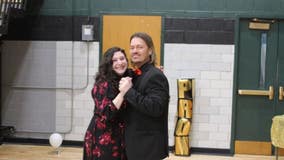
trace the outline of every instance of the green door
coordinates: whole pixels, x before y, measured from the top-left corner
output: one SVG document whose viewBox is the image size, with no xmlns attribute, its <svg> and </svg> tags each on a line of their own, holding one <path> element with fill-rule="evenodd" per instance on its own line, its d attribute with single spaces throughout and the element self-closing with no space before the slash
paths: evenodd
<svg viewBox="0 0 284 160">
<path fill-rule="evenodd" d="M 236 57 L 235 84 L 235 100 L 233 118 L 234 133 L 232 139 L 235 154 L 256 154 L 271 155 L 272 149 L 270 134 L 270 130 L 273 116 L 280 114 L 284 114 L 284 108 L 283 101 L 279 96 L 279 88 L 284 85 L 284 21 L 278 20 L 263 20 L 257 21 L 257 27 L 255 28 L 250 27 L 252 19 L 239 19 L 238 37 Z M 265 28 L 267 24 L 270 28 Z"/>
<path fill-rule="evenodd" d="M 277 99 L 276 112 L 278 114 L 284 114 L 284 92 L 283 94 L 284 88 L 284 21 L 283 19 L 279 25 L 279 35 L 278 50 L 279 54 L 278 55 L 277 75 L 277 85 L 276 91 L 278 91 L 278 97 L 275 98 Z"/>
</svg>

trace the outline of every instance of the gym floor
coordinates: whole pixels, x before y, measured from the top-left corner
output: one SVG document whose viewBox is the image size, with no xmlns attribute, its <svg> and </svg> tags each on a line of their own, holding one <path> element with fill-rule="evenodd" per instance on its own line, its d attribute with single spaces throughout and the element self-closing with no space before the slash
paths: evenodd
<svg viewBox="0 0 284 160">
<path fill-rule="evenodd" d="M 42 145 L 10 144 L 5 143 L 1 145 L 0 146 L 0 160 L 81 160 L 82 158 L 82 148 L 80 147 L 60 147 L 58 152 L 54 151 L 56 150 L 50 146 L 46 145 Z M 175 156 L 175 155 L 171 153 L 169 157 L 164 160 L 274 160 L 277 158 L 274 156 L 266 156 L 246 155 L 236 155 L 232 156 L 224 155 L 200 154 L 192 154 L 189 156 Z M 284 160 L 284 156 L 282 157 L 278 157 L 278 160 Z"/>
</svg>

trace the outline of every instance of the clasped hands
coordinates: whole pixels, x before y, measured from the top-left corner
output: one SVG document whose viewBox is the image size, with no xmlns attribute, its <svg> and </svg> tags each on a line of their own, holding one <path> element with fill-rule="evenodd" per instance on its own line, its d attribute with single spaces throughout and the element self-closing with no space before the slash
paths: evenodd
<svg viewBox="0 0 284 160">
<path fill-rule="evenodd" d="M 132 79 L 131 77 L 123 77 L 119 82 L 119 91 L 125 94 L 129 89 L 133 86 Z"/>
</svg>

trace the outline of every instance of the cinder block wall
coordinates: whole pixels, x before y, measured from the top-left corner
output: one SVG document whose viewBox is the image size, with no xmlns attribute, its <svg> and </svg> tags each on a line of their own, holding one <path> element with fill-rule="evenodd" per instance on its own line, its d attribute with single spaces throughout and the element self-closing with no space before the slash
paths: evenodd
<svg viewBox="0 0 284 160">
<path fill-rule="evenodd" d="M 170 94 L 171 96 L 169 114 L 169 146 L 174 146 L 174 131 L 176 122 L 177 106 L 177 84 L 176 80 L 180 78 L 194 78 L 196 82 L 193 112 L 193 122 L 190 134 L 191 144 L 192 147 L 205 148 L 230 149 L 232 102 L 233 69 L 234 57 L 234 45 L 218 45 L 196 44 L 182 44 L 166 43 L 164 49 L 164 72 L 168 78 L 170 83 Z M 15 136 L 27 138 L 48 138 L 52 132 L 59 132 L 63 134 L 65 140 L 82 141 L 93 112 L 93 101 L 90 94 L 94 81 L 93 77 L 97 71 L 99 60 L 99 42 L 93 42 L 45 41 L 4 41 L 3 52 L 7 55 L 14 56 L 22 53 L 24 48 L 31 52 L 35 47 L 41 53 L 46 52 L 45 56 L 38 57 L 45 61 L 48 51 L 43 47 L 37 47 L 46 43 L 53 43 L 55 48 L 56 70 L 54 71 L 55 87 L 59 88 L 52 91 L 54 97 L 56 112 L 53 113 L 56 118 L 54 125 L 56 129 L 45 132 L 38 131 L 34 132 L 18 131 Z M 9 103 L 11 99 L 6 99 L 2 112 L 2 121 L 4 125 L 19 125 L 16 115 L 23 113 L 12 108 L 20 107 L 13 103 Z M 35 108 L 30 113 L 40 112 Z M 34 103 L 37 101 L 32 99 L 28 103 Z M 14 52 L 18 54 L 9 54 L 4 52 Z M 8 120 L 4 117 L 15 117 Z M 24 122 L 27 117 L 22 117 Z M 44 92 L 44 89 L 37 91 Z M 73 87 L 75 90 L 68 89 Z M 45 121 L 49 122 L 48 117 Z M 89 62 L 89 70 L 87 68 Z"/>
</svg>

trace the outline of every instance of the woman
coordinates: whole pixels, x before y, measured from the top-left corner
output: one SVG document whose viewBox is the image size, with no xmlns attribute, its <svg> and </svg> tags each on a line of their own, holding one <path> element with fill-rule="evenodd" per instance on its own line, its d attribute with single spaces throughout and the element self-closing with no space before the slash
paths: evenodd
<svg viewBox="0 0 284 160">
<path fill-rule="evenodd" d="M 95 105 L 94 114 L 92 119 L 86 132 L 84 141 L 84 145 L 83 160 L 126 160 L 125 150 L 124 135 L 125 124 L 121 115 L 123 110 L 125 109 L 125 104 L 123 98 L 125 93 L 129 89 L 132 84 L 123 84 L 119 86 L 119 82 L 121 77 L 125 76 L 128 66 L 128 61 L 124 50 L 118 47 L 114 47 L 107 50 L 104 55 L 102 62 L 99 67 L 99 70 L 95 78 L 95 82 L 94 87 L 92 90 L 92 96 L 94 100 Z"/>
</svg>

